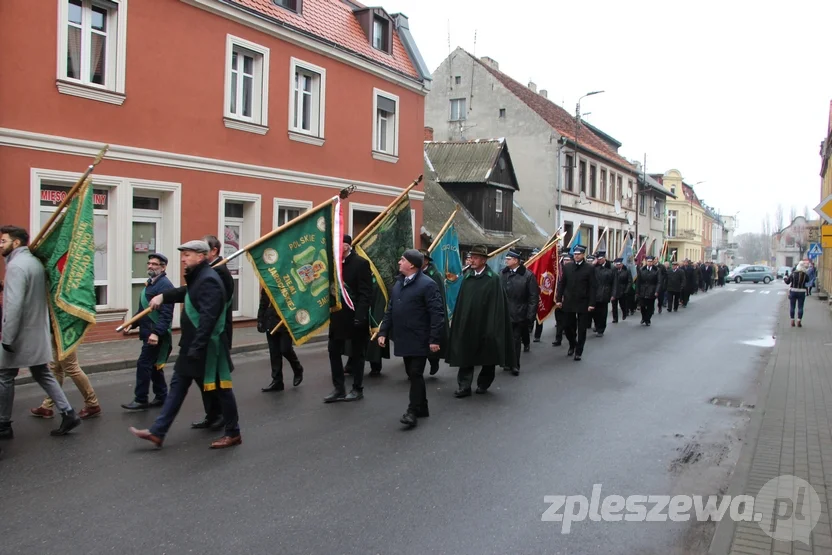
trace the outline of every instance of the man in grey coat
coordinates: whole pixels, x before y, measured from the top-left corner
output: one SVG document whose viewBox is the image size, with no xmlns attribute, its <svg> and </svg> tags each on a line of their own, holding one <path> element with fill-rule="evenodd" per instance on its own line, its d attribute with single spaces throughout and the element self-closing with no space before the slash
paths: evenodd
<svg viewBox="0 0 832 555">
<path fill-rule="evenodd" d="M 46 273 L 41 263 L 28 249 L 29 236 L 27 230 L 14 226 L 2 226 L 0 230 L 0 253 L 6 260 L 2 325 L 2 349 L 0 353 L 0 439 L 13 439 L 11 420 L 14 397 L 15 378 L 21 367 L 28 367 L 33 378 L 54 402 L 62 416 L 60 427 L 50 433 L 54 436 L 64 435 L 81 424 L 81 419 L 77 416 L 47 365 L 53 360 L 49 328 Z"/>
</svg>

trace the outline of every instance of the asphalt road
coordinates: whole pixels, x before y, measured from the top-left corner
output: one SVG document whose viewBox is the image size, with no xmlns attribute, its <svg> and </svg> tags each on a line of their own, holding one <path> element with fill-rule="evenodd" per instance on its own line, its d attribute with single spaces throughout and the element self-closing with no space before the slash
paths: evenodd
<svg viewBox="0 0 832 555">
<path fill-rule="evenodd" d="M 264 356 L 240 356 L 234 376 L 244 443 L 238 448 L 212 452 L 207 445 L 218 434 L 191 430 L 187 424 L 202 415 L 198 393 L 193 389 L 161 451 L 127 433 L 128 426 L 148 427 L 156 413 L 125 414 L 118 405 L 131 399 L 133 375 L 128 371 L 92 376 L 105 413 L 62 439 L 47 435 L 58 420 L 43 421 L 25 415 L 42 397 L 36 384 L 18 387 L 15 410 L 15 440 L 3 442 L 0 463 L 0 554 L 62 553 L 247 554 L 408 554 L 603 553 L 638 554 L 705 553 L 714 527 L 695 523 L 577 522 L 563 535 L 560 522 L 542 522 L 545 495 L 591 495 L 594 484 L 602 484 L 602 495 L 709 494 L 724 492 L 751 409 L 711 404 L 714 396 L 753 405 L 756 380 L 770 345 L 776 310 L 782 310 L 783 284 L 734 286 L 695 296 L 687 309 L 655 316 L 652 328 L 640 327 L 638 316 L 610 326 L 604 338 L 589 337 L 581 363 L 565 356 L 566 347 L 552 348 L 553 322 L 546 322 L 542 343 L 533 344 L 518 377 L 500 371 L 489 394 L 455 400 L 455 370 L 445 367 L 427 383 L 431 414 L 415 430 L 405 431 L 397 421 L 407 405 L 408 383 L 400 360 L 386 361 L 383 377 L 366 379 L 365 399 L 359 403 L 324 405 L 321 398 L 331 390 L 326 354 L 320 345 L 299 350 L 307 372 L 302 386 L 266 395 L 258 390 L 270 381 Z M 68 383 L 69 399 L 80 406 L 80 394 Z"/>
</svg>

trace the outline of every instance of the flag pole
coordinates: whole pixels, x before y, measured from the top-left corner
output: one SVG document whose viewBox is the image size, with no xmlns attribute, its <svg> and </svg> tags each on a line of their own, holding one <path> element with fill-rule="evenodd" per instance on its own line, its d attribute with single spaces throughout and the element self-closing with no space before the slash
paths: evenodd
<svg viewBox="0 0 832 555">
<path fill-rule="evenodd" d="M 355 237 L 352 238 L 353 244 L 357 244 L 379 223 L 380 223 L 390 210 L 399 202 L 408 195 L 410 191 L 422 181 L 423 177 L 421 174 L 416 179 L 382 211 L 376 218 Z"/>
<path fill-rule="evenodd" d="M 609 230 L 609 226 L 605 226 L 605 229 L 598 241 L 598 243 L 596 247 L 596 253 L 601 243 L 603 241 Z"/>
<path fill-rule="evenodd" d="M 440 230 L 434 240 L 428 248 L 428 252 L 431 253 L 440 241 L 452 223 L 456 215 L 460 211 L 460 206 L 457 204 L 454 211 Z"/>
<path fill-rule="evenodd" d="M 535 262 L 542 256 L 552 248 L 552 246 L 563 236 L 553 236 L 544 246 L 538 253 L 531 257 L 526 261 L 525 265 L 528 266 Z M 560 231 L 560 228 L 557 230 Z"/>
<path fill-rule="evenodd" d="M 618 255 L 618 258 L 622 258 L 623 256 L 624 251 L 626 247 L 626 242 L 633 240 L 628 231 L 628 235 L 627 238 L 623 241 L 622 242 L 622 246 L 620 251 Z"/>
<path fill-rule="evenodd" d="M 516 239 L 494 251 L 488 254 L 488 258 L 491 258 L 507 250 L 526 237 L 525 235 Z"/>
<path fill-rule="evenodd" d="M 70 189 L 65 197 L 36 236 L 30 243 L 30 249 L 36 249 L 38 244 L 49 229 L 54 223 L 63 210 L 77 193 L 85 181 L 87 181 L 94 168 L 101 162 L 110 145 L 105 145 L 96 156 L 93 161 Z"/>
</svg>

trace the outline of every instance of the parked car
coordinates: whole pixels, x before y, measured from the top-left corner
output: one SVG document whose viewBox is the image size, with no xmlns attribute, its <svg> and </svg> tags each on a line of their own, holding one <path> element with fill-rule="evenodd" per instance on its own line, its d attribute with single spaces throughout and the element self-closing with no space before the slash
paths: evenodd
<svg viewBox="0 0 832 555">
<path fill-rule="evenodd" d="M 734 281 L 735 283 L 748 282 L 758 283 L 762 281 L 763 283 L 767 284 L 776 279 L 776 272 L 771 268 L 767 266 L 755 265 L 751 265 L 736 269 L 728 274 L 728 281 Z"/>
<path fill-rule="evenodd" d="M 778 268 L 776 275 L 776 279 L 780 279 L 784 278 L 787 274 L 790 274 L 792 269 L 791 268 L 787 266 L 783 266 L 783 267 Z"/>
</svg>

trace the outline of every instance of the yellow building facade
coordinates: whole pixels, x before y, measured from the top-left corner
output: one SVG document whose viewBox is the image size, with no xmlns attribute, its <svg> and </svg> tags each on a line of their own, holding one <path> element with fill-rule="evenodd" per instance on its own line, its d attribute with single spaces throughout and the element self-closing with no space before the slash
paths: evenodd
<svg viewBox="0 0 832 555">
<path fill-rule="evenodd" d="M 822 158 L 821 170 L 820 174 L 822 178 L 820 200 L 821 201 L 832 195 L 832 102 L 830 102 L 830 114 L 828 124 L 828 131 L 827 136 L 822 144 L 820 153 Z M 820 288 L 828 292 L 832 291 L 832 248 L 824 248 L 823 254 L 816 262 L 819 275 L 818 279 Z M 831 226 L 825 225 L 821 228 L 828 228 Z"/>
<path fill-rule="evenodd" d="M 675 169 L 670 169 L 662 177 L 662 185 L 676 195 L 675 199 L 667 197 L 667 231 L 668 253 L 676 252 L 675 259 L 681 261 L 685 259 L 689 259 L 695 262 L 704 260 L 703 241 L 703 233 L 705 226 L 705 212 L 692 187 L 684 183 L 681 173 Z"/>
</svg>

